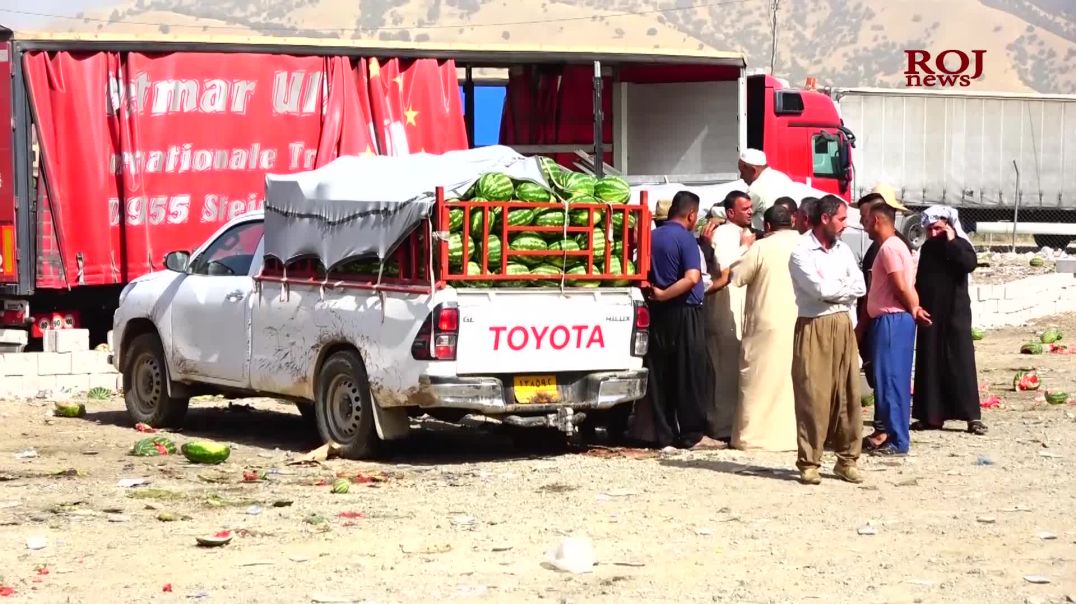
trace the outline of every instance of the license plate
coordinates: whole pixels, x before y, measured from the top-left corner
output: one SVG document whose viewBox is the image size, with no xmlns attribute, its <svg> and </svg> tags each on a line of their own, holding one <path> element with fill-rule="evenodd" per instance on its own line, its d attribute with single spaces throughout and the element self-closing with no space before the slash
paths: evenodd
<svg viewBox="0 0 1076 604">
<path fill-rule="evenodd" d="M 544 404 L 560 402 L 560 397 L 555 376 L 532 375 L 530 376 L 514 376 L 514 390 L 516 399 L 519 404 Z"/>
</svg>

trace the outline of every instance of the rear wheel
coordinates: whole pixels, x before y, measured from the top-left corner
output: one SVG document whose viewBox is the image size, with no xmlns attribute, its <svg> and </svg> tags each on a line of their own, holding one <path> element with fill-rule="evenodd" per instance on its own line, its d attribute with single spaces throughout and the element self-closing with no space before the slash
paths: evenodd
<svg viewBox="0 0 1076 604">
<path fill-rule="evenodd" d="M 926 241 L 926 234 L 921 222 L 921 215 L 918 213 L 914 213 L 905 217 L 902 225 L 901 232 L 911 245 L 913 250 L 919 248 Z"/>
<path fill-rule="evenodd" d="M 168 396 L 168 378 L 167 367 L 162 345 L 156 334 L 149 333 L 136 336 L 126 353 L 129 359 L 124 370 L 124 399 L 130 417 L 136 423 L 144 423 L 154 427 L 177 427 L 181 426 L 189 405 L 189 398 L 176 398 Z"/>
<path fill-rule="evenodd" d="M 1059 235 L 1037 234 L 1033 236 L 1036 246 L 1040 247 L 1048 247 L 1057 250 L 1065 250 L 1074 238 L 1067 235 Z"/>
<path fill-rule="evenodd" d="M 378 452 L 381 442 L 377 434 L 373 413 L 373 403 L 366 371 L 361 358 L 355 351 L 342 351 L 334 354 L 326 360 L 319 373 L 314 409 L 318 431 L 323 441 L 337 445 L 343 458 L 358 459 L 371 457 Z"/>
</svg>

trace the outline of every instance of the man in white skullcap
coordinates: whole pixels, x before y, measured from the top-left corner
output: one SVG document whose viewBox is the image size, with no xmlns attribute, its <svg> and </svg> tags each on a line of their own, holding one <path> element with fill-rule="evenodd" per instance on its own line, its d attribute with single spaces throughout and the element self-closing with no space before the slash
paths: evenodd
<svg viewBox="0 0 1076 604">
<path fill-rule="evenodd" d="M 741 177 L 747 184 L 749 188 L 748 192 L 754 205 L 754 214 L 752 227 L 759 231 L 763 230 L 763 215 L 774 203 L 779 198 L 785 196 L 795 196 L 791 190 L 793 182 L 787 175 L 768 166 L 765 153 L 761 150 L 748 148 L 742 152 L 738 164 L 738 170 Z"/>
</svg>

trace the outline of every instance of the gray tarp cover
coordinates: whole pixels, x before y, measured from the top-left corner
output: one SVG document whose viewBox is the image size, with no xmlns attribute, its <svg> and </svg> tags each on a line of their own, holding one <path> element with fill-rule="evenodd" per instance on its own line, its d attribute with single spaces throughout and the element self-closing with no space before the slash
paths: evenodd
<svg viewBox="0 0 1076 604">
<path fill-rule="evenodd" d="M 327 268 L 346 260 L 374 255 L 383 260 L 431 212 L 436 200 L 436 186 L 444 186 L 446 198 L 457 197 L 465 193 L 483 173 L 502 172 L 514 179 L 546 184 L 536 158 L 523 156 L 505 146 L 492 146 L 469 150 L 448 152 L 442 155 L 420 154 L 404 156 L 344 156 L 316 170 L 283 175 L 266 175 L 265 254 L 286 262 L 303 257 L 317 257 Z"/>
</svg>

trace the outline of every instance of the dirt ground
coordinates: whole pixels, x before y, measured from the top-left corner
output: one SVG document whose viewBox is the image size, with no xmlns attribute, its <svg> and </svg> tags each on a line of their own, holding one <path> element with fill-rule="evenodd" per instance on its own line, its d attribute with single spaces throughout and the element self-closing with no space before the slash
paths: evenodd
<svg viewBox="0 0 1076 604">
<path fill-rule="evenodd" d="M 321 465 L 287 465 L 316 444 L 292 406 L 270 401 L 214 402 L 194 407 L 177 443 L 204 437 L 234 444 L 233 456 L 221 466 L 191 465 L 181 456 L 142 458 L 126 454 L 141 435 L 130 426 L 120 400 L 89 402 L 86 419 L 50 418 L 51 400 L 0 403 L 0 587 L 0 596 L 15 602 L 479 602 L 1072 602 L 1076 595 L 1076 480 L 1076 405 L 1047 406 L 1036 393 L 1012 393 L 1012 374 L 1022 366 L 1037 366 L 1045 387 L 1076 392 L 1076 356 L 1019 356 L 1018 346 L 1048 325 L 1058 325 L 1076 339 L 1076 316 L 1065 316 L 1017 329 L 993 331 L 978 345 L 981 381 L 1002 405 L 984 412 L 990 435 L 974 438 L 955 423 L 942 433 L 913 434 L 913 455 L 903 460 L 863 459 L 868 482 L 856 487 L 827 476 L 820 488 L 797 484 L 791 455 L 721 452 L 668 454 L 589 447 L 522 445 L 502 434 L 455 428 L 424 429 L 383 464 L 330 460 Z M 548 549 L 574 533 L 591 540 L 598 564 L 587 574 L 562 573 L 544 565 Z M 220 548 L 198 547 L 194 538 L 230 530 L 233 540 Z M 337 474 L 363 478 L 346 494 L 332 494 L 329 484 Z M 148 479 L 148 485 L 126 488 L 117 485 L 124 478 Z M 267 473 L 265 480 L 244 481 L 244 469 Z M 30 448 L 37 456 L 19 459 Z"/>
</svg>

